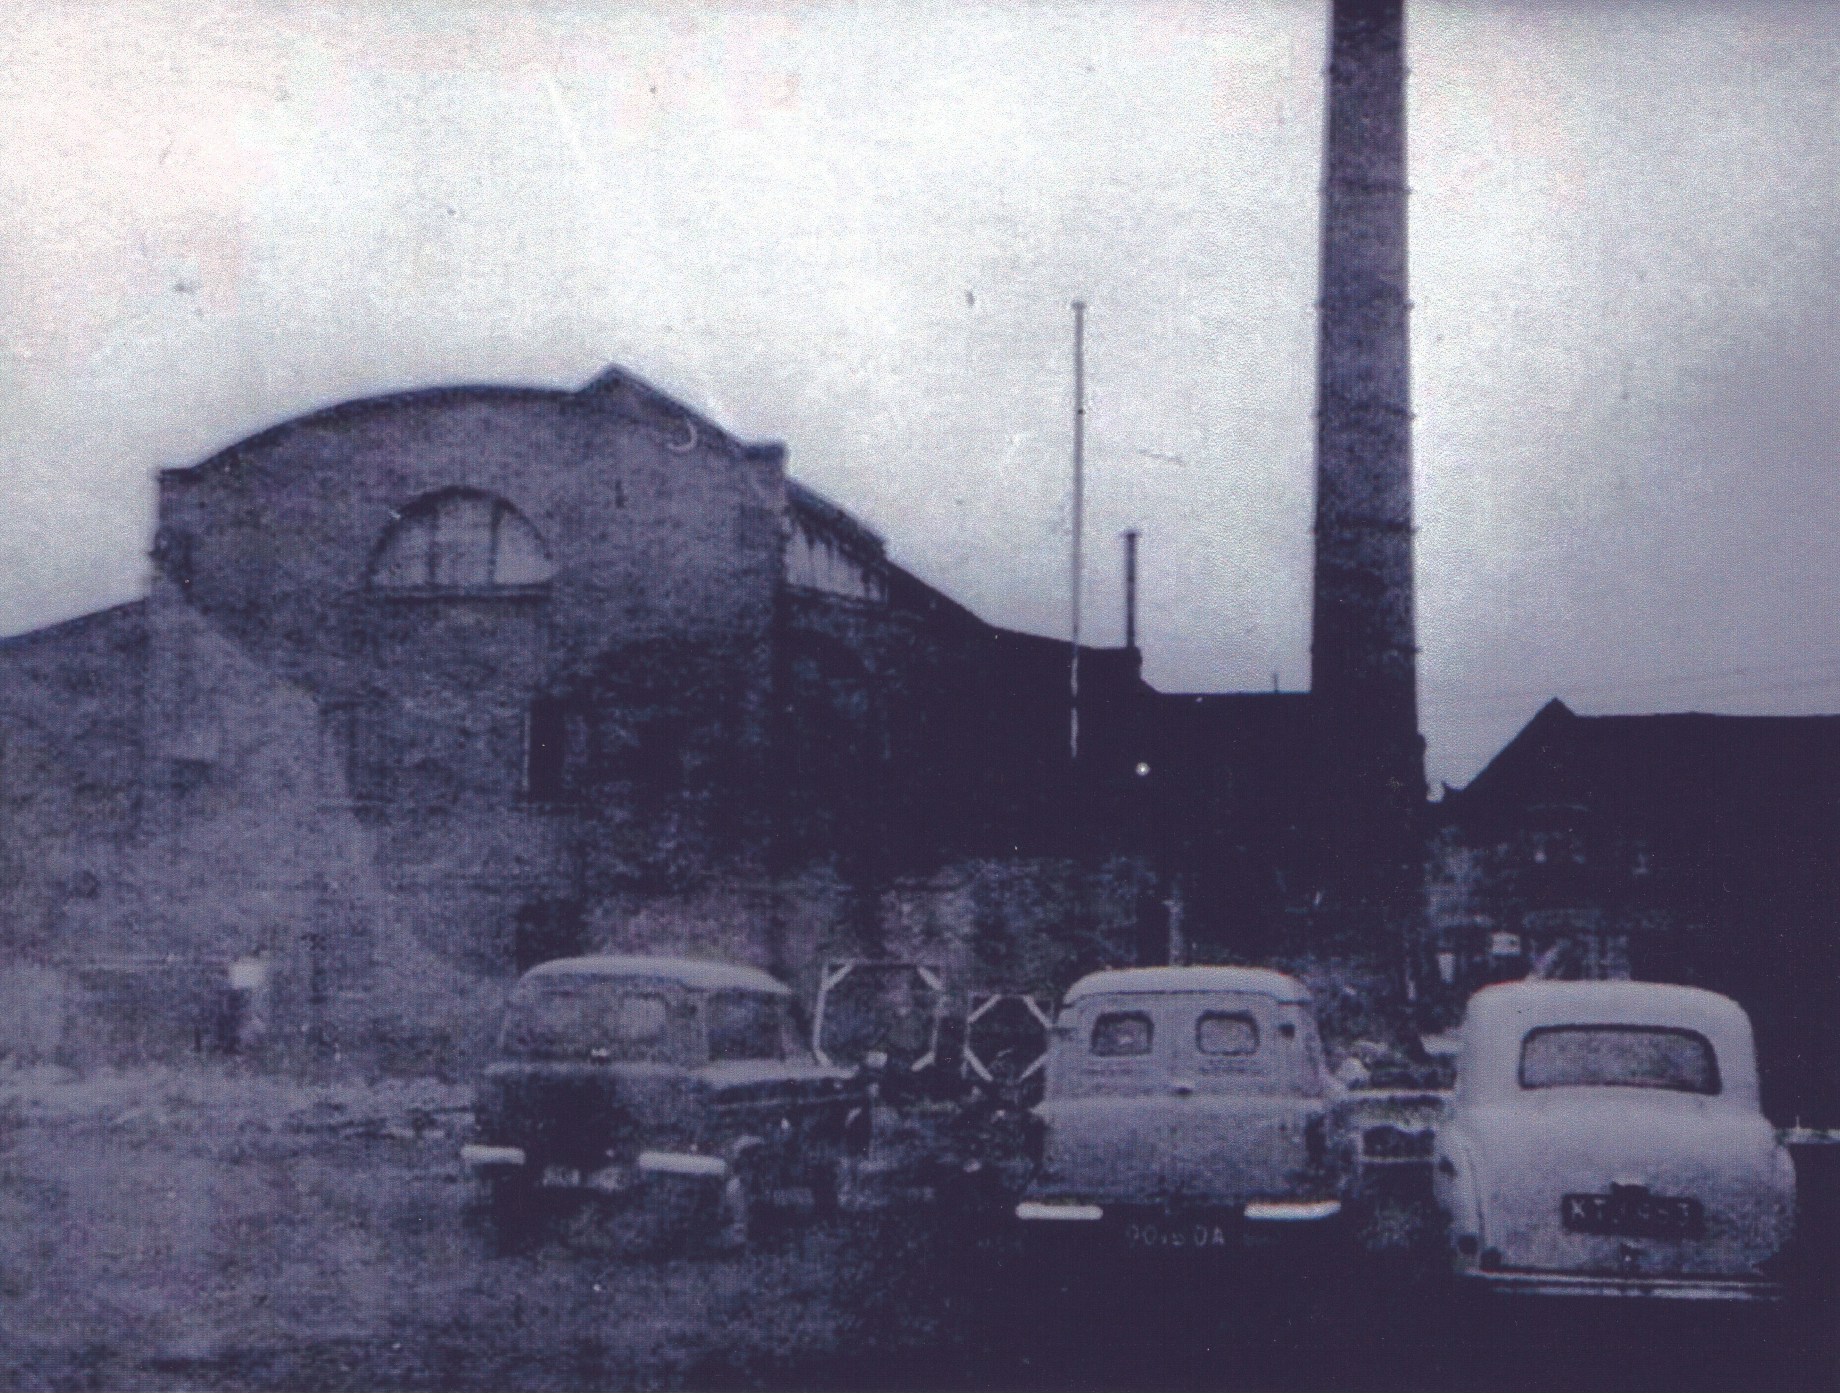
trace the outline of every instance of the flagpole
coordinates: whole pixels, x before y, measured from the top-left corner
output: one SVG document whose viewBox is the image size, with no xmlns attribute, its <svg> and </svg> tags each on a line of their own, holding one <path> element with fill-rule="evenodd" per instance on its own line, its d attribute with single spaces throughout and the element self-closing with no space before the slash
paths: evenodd
<svg viewBox="0 0 1840 1393">
<path fill-rule="evenodd" d="M 1070 559 L 1071 662 L 1070 667 L 1070 757 L 1076 764 L 1079 756 L 1079 701 L 1083 520 L 1084 378 L 1084 329 L 1085 301 L 1076 300 L 1071 303 L 1074 314 L 1074 404 L 1072 520 Z"/>
</svg>

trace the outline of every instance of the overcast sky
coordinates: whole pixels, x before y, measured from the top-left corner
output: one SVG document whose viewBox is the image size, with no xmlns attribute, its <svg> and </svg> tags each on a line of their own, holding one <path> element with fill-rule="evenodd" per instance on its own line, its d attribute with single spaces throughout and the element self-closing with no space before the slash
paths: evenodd
<svg viewBox="0 0 1840 1393">
<path fill-rule="evenodd" d="M 1168 690 L 1307 685 L 1315 278 L 1326 0 L 1277 3 L 524 4 L 40 3 L 0 13 L 0 472 L 0 633 L 134 597 L 144 585 L 154 469 L 190 463 L 273 422 L 344 398 L 434 383 L 494 381 L 572 387 L 617 361 L 747 437 L 785 440 L 793 473 L 883 532 L 897 560 L 999 624 L 1065 633 L 1073 297 L 1089 301 L 1088 635 L 1120 642 L 1119 530 L 1143 528 L 1141 636 L 1149 679 Z M 1421 682 L 1431 778 L 1464 783 L 1549 695 L 1589 712 L 1840 710 L 1840 28 L 1824 4 L 1410 2 L 1411 169 Z"/>
</svg>

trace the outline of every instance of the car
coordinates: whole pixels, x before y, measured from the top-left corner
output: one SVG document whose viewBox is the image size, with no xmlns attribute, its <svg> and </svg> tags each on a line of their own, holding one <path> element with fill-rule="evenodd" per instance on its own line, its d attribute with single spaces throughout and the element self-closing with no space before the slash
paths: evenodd
<svg viewBox="0 0 1840 1393">
<path fill-rule="evenodd" d="M 1455 1089 L 1435 1139 L 1433 1193 L 1447 1220 L 1452 1269 L 1468 1291 L 1505 1294 L 1766 1299 L 1783 1295 L 1778 1273 L 1796 1218 L 1795 1172 L 1790 1155 L 1761 1111 L 1751 1021 L 1736 1001 L 1701 988 L 1629 981 L 1532 981 L 1490 986 L 1471 997 L 1462 1028 Z"/>
<path fill-rule="evenodd" d="M 529 1235 L 537 1197 L 604 1199 L 685 1214 L 703 1239 L 729 1249 L 747 1242 L 763 1203 L 785 1188 L 807 1188 L 818 1213 L 834 1210 L 849 1156 L 867 1142 L 870 1095 L 853 1072 L 818 1064 L 796 1024 L 793 993 L 775 978 L 750 966 L 667 957 L 605 956 L 554 960 L 526 972 L 511 993 L 496 1051 L 476 1089 L 474 1135 L 461 1157 L 484 1185 L 499 1239 L 513 1246 Z"/>
<path fill-rule="evenodd" d="M 1322 1239 L 1338 1229 L 1350 1167 L 1347 1145 L 1334 1128 L 1335 1099 L 1307 989 L 1291 976 L 1267 969 L 1221 965 L 1102 970 L 1083 977 L 1067 991 L 1051 1033 L 1043 1095 L 1035 1111 L 1037 1167 L 1013 1211 L 1025 1233 L 1075 1235 L 1116 1252 L 1232 1252 L 1273 1237 Z"/>
</svg>

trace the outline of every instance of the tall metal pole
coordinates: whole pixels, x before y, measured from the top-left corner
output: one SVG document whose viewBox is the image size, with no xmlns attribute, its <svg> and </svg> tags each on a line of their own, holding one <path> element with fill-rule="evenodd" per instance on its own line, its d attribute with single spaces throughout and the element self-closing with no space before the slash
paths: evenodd
<svg viewBox="0 0 1840 1393">
<path fill-rule="evenodd" d="M 1136 649 L 1137 590 L 1137 557 L 1140 532 L 1136 529 L 1127 529 L 1122 535 L 1124 546 L 1124 589 L 1125 593 L 1124 636 L 1126 650 Z"/>
<path fill-rule="evenodd" d="M 1084 373 L 1084 319 L 1086 304 L 1076 299 L 1072 304 L 1074 315 L 1074 402 L 1072 529 L 1070 564 L 1071 652 L 1070 681 L 1070 758 L 1077 763 L 1079 753 L 1079 699 L 1083 517 Z"/>
</svg>

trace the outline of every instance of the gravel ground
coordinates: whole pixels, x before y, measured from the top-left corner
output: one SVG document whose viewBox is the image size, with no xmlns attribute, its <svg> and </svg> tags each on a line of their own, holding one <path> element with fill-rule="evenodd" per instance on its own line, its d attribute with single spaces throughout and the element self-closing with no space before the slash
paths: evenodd
<svg viewBox="0 0 1840 1393">
<path fill-rule="evenodd" d="M 911 1192 L 865 1184 L 839 1221 L 819 1225 L 798 1212 L 742 1257 L 648 1256 L 622 1225 L 556 1221 L 533 1252 L 497 1257 L 474 1213 L 472 1186 L 456 1161 L 468 1090 L 425 1081 L 324 1087 L 203 1069 L 72 1076 L 52 1071 L 0 1074 L 0 1388 L 214 1389 L 735 1387 L 1812 1388 L 1840 1386 L 1831 1337 L 1813 1322 L 1772 1324 L 1732 1313 L 1596 1310 L 1470 1318 L 1445 1301 L 1416 1255 L 1420 1218 L 1407 1206 L 1385 1210 L 1366 1226 L 1363 1258 L 1348 1272 L 1145 1268 L 1107 1261 L 1036 1266 Z"/>
</svg>

